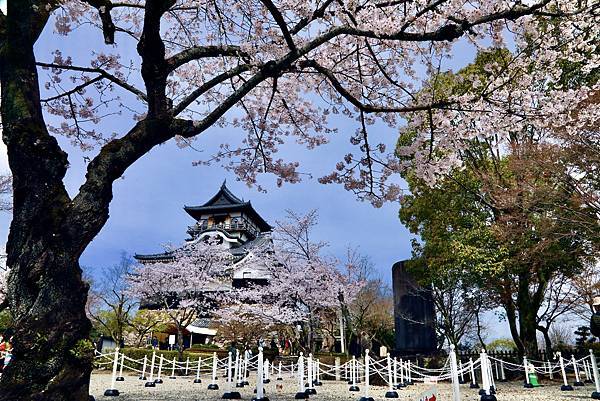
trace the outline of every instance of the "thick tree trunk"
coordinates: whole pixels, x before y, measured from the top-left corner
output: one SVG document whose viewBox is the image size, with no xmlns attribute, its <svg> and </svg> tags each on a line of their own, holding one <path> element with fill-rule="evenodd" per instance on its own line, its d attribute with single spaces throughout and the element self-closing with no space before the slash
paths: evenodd
<svg viewBox="0 0 600 401">
<path fill-rule="evenodd" d="M 0 73 L 2 96 L 3 141 L 7 144 L 9 162 L 13 175 L 14 210 L 7 246 L 7 264 L 10 269 L 8 284 L 8 304 L 15 323 L 13 359 L 0 379 L 0 400 L 21 401 L 87 401 L 93 349 L 88 337 L 91 325 L 85 314 L 87 286 L 82 279 L 78 260 L 83 248 L 92 239 L 75 238 L 65 222 L 70 199 L 62 183 L 68 164 L 66 156 L 60 149 L 55 139 L 48 134 L 42 114 L 33 46 L 46 21 L 51 10 L 28 1 L 11 2 L 10 17 L 0 21 Z"/>
</svg>

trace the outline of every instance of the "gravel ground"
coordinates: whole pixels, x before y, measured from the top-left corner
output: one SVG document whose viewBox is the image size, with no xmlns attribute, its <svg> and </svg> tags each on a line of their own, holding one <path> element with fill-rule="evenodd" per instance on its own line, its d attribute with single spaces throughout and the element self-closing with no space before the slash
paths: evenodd
<svg viewBox="0 0 600 401">
<path fill-rule="evenodd" d="M 164 377 L 164 384 L 159 384 L 154 388 L 145 388 L 144 383 L 135 376 L 126 376 L 124 382 L 117 382 L 116 387 L 121 395 L 117 397 L 104 397 L 103 392 L 110 387 L 111 378 L 110 374 L 95 372 L 92 376 L 90 391 L 97 400 L 130 401 L 153 401 L 157 400 L 172 401 L 215 401 L 220 400 L 226 388 L 226 384 L 224 378 L 219 381 L 220 390 L 210 391 L 206 388 L 209 378 L 204 376 L 202 384 L 194 384 L 192 379 L 180 378 L 173 380 Z M 575 391 L 569 392 L 561 392 L 559 381 L 548 382 L 544 387 L 532 389 L 524 389 L 521 383 L 497 383 L 498 388 L 497 401 L 558 401 L 589 400 L 594 386 L 589 384 L 584 387 L 575 387 Z M 317 387 L 318 395 L 312 395 L 311 399 L 321 401 L 336 401 L 349 400 L 357 401 L 363 394 L 362 390 L 358 393 L 352 393 L 348 391 L 348 386 L 342 382 L 323 381 L 323 386 Z M 278 382 L 273 379 L 270 384 L 265 384 L 266 396 L 272 401 L 292 401 L 297 390 L 296 380 L 286 379 Z M 398 391 L 399 395 L 399 400 L 418 401 L 421 394 L 433 385 L 417 384 Z M 438 392 L 438 400 L 447 401 L 452 401 L 451 386 L 447 383 L 440 383 L 436 385 Z M 467 385 L 461 385 L 461 396 L 464 401 L 479 401 L 477 390 L 470 390 Z M 385 400 L 384 396 L 387 388 L 371 386 L 369 395 L 374 397 L 376 401 Z M 252 385 L 239 389 L 243 400 L 250 401 L 254 395 Z"/>
</svg>

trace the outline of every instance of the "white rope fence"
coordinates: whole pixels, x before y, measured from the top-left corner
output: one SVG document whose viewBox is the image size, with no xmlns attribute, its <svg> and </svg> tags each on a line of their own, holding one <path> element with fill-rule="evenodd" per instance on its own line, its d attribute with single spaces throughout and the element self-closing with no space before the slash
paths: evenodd
<svg viewBox="0 0 600 401">
<path fill-rule="evenodd" d="M 241 394 L 232 387 L 241 388 L 250 384 L 248 380 L 253 371 L 256 377 L 255 385 L 256 399 L 267 401 L 264 385 L 270 383 L 272 375 L 279 381 L 292 378 L 299 384 L 295 399 L 305 399 L 317 393 L 316 387 L 323 385 L 322 377 L 336 382 L 345 381 L 350 385 L 348 391 L 356 392 L 362 391 L 361 401 L 372 401 L 370 383 L 375 379 L 386 387 L 385 398 L 399 398 L 398 390 L 415 383 L 424 383 L 428 384 L 446 381 L 451 383 L 453 401 L 460 401 L 461 384 L 468 384 L 470 389 L 478 389 L 482 401 L 496 401 L 496 382 L 507 382 L 507 371 L 512 378 L 523 373 L 525 389 L 537 387 L 537 375 L 553 380 L 555 376 L 561 376 L 561 391 L 571 391 L 588 383 L 594 383 L 593 399 L 600 399 L 600 380 L 596 358 L 591 349 L 589 355 L 578 359 L 573 355 L 566 359 L 560 353 L 556 353 L 554 361 L 535 361 L 524 357 L 521 365 L 489 355 L 483 350 L 477 359 L 459 360 L 452 346 L 443 367 L 437 368 L 426 368 L 413 361 L 389 356 L 378 360 L 371 358 L 367 350 L 362 358 L 353 357 L 342 364 L 338 357 L 333 365 L 322 362 L 311 354 L 306 357 L 301 353 L 297 360 L 290 359 L 274 361 L 265 358 L 261 347 L 257 355 L 251 355 L 250 351 L 230 353 L 224 358 L 218 358 L 216 351 L 210 359 L 199 356 L 197 360 L 192 360 L 188 357 L 182 361 L 165 359 L 164 354 L 153 350 L 150 358 L 146 355 L 139 359 L 131 358 L 117 348 L 114 352 L 104 353 L 96 352 L 95 366 L 112 370 L 110 386 L 105 392 L 105 396 L 118 396 L 117 383 L 125 381 L 127 372 L 144 382 L 144 387 L 155 387 L 163 382 L 163 369 L 170 373 L 169 379 L 188 379 L 195 383 L 202 383 L 203 376 L 210 380 L 207 389 L 219 390 L 218 372 L 222 370 L 225 388 L 224 399 L 239 399 Z M 574 380 L 569 383 L 569 374 Z"/>
</svg>

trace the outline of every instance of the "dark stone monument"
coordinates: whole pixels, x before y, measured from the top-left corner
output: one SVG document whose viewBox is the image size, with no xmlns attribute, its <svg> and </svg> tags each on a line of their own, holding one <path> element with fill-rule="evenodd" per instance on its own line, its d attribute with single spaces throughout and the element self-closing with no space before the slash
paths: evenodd
<svg viewBox="0 0 600 401">
<path fill-rule="evenodd" d="M 406 268 L 404 260 L 394 264 L 392 268 L 392 275 L 394 299 L 395 333 L 395 353 L 399 355 L 424 355 L 434 353 L 436 349 L 435 318 L 435 310 L 431 290 L 418 285 Z"/>
</svg>

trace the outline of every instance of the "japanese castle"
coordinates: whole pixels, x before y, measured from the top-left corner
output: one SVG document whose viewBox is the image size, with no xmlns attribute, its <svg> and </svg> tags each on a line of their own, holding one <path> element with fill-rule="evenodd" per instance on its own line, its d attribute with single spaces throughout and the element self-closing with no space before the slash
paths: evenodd
<svg viewBox="0 0 600 401">
<path fill-rule="evenodd" d="M 271 232 L 272 228 L 258 213 L 253 207 L 250 201 L 244 201 L 235 196 L 227 187 L 224 181 L 218 192 L 204 204 L 199 206 L 184 206 L 185 212 L 195 220 L 195 224 L 189 226 L 187 232 L 189 236 L 186 241 L 198 241 L 208 237 L 215 237 L 227 244 L 237 263 L 248 255 L 250 249 L 264 244 L 271 243 Z M 190 335 L 188 346 L 195 342 L 208 343 L 217 332 L 210 327 L 210 318 L 201 318 L 186 328 Z M 236 287 L 242 286 L 247 282 L 265 282 L 268 278 L 263 271 L 246 267 L 236 269 L 234 263 L 231 286 Z M 148 264 L 174 260 L 171 252 L 165 252 L 154 254 L 137 254 L 133 257 L 140 263 Z"/>
</svg>

